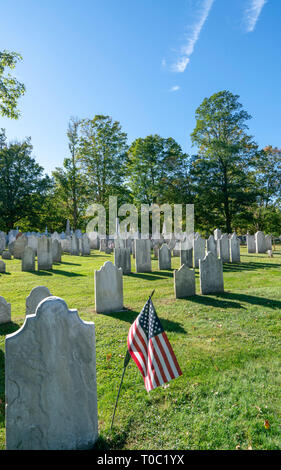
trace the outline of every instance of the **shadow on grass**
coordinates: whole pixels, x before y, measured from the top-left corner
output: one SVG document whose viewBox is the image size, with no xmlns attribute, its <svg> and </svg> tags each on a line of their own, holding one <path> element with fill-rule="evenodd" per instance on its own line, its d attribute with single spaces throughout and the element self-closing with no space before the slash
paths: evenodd
<svg viewBox="0 0 281 470">
<path fill-rule="evenodd" d="M 223 266 L 223 271 L 226 272 L 249 271 L 262 269 L 275 268 L 280 268 L 281 264 L 274 263 L 258 262 L 248 262 L 246 263 L 243 262 L 239 263 L 224 263 Z"/>
<path fill-rule="evenodd" d="M 9 272 L 3 272 L 5 273 L 0 273 L 0 278 L 2 274 L 3 275 L 5 276 L 6 275 L 11 275 L 11 273 Z"/>
<path fill-rule="evenodd" d="M 115 318 L 132 324 L 140 312 L 129 309 L 128 309 L 121 312 L 117 312 L 105 313 L 103 315 Z M 160 320 L 162 324 L 165 331 L 171 332 L 186 333 L 185 329 L 182 327 L 180 323 L 165 319 L 160 318 Z"/>
<path fill-rule="evenodd" d="M 97 441 L 94 446 L 93 450 L 119 450 L 123 448 L 126 442 L 131 429 L 133 429 L 133 418 L 129 418 L 125 428 L 121 427 L 123 428 L 119 432 L 118 428 L 114 427 L 112 431 L 105 432 L 104 434 L 100 434 Z"/>
<path fill-rule="evenodd" d="M 51 269 L 51 270 L 42 271 L 44 270 L 37 271 L 33 271 L 32 273 L 37 276 L 51 276 L 54 274 L 56 274 L 68 277 L 83 277 L 87 275 L 83 274 L 80 274 L 63 270 L 55 269 Z"/>
<path fill-rule="evenodd" d="M 165 271 L 153 271 L 150 273 L 133 273 L 127 274 L 128 277 L 145 279 L 148 280 L 152 281 L 155 280 L 164 279 L 167 277 L 173 277 L 173 272 L 171 269 L 171 272 Z"/>
<path fill-rule="evenodd" d="M 20 329 L 21 326 L 18 324 L 14 322 L 9 322 L 0 325 L 0 335 L 6 336 L 7 335 L 13 333 L 19 329 Z"/>
<path fill-rule="evenodd" d="M 55 264 L 60 264 L 64 265 L 63 264 L 67 265 L 80 266 L 82 265 L 79 263 L 74 263 L 63 261 L 59 262 L 61 263 L 57 263 Z"/>
<path fill-rule="evenodd" d="M 245 294 L 224 292 L 224 293 L 211 296 L 202 295 L 202 296 L 197 295 L 188 298 L 189 301 L 197 303 L 214 307 L 223 308 L 238 308 L 245 309 L 246 307 L 239 302 L 247 303 L 251 305 L 255 305 L 273 309 L 281 309 L 281 301 L 277 300 L 254 296 L 249 295 Z"/>
</svg>

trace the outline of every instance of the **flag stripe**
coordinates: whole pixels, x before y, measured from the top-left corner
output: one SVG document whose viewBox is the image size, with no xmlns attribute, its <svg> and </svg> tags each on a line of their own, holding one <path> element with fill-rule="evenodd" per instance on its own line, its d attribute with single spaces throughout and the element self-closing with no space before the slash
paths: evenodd
<svg viewBox="0 0 281 470">
<path fill-rule="evenodd" d="M 132 326 L 129 331 L 129 333 L 127 343 L 128 349 L 130 354 L 132 358 L 135 362 L 137 366 L 144 377 L 146 375 L 146 371 L 144 367 L 144 364 L 142 360 L 140 362 L 139 358 L 140 359 L 138 355 L 138 350 L 133 344 L 131 340 L 132 332 L 133 331 Z"/>
<path fill-rule="evenodd" d="M 157 348 L 156 338 L 151 338 L 150 341 L 155 359 L 159 370 L 161 375 L 161 379 L 163 383 L 167 382 L 168 380 L 166 374 L 165 374 L 161 359 L 158 352 L 159 350 L 158 346 Z M 159 378 L 160 380 L 160 377 Z"/>
<path fill-rule="evenodd" d="M 155 347 L 156 349 L 163 368 L 165 373 L 166 379 L 167 377 L 167 382 L 174 378 L 174 375 L 167 359 L 167 357 L 164 351 L 159 338 L 160 335 L 159 335 L 155 337 Z"/>
<path fill-rule="evenodd" d="M 178 362 L 170 344 L 170 343 L 167 337 L 165 332 L 163 332 L 162 335 L 169 350 L 171 356 L 173 360 L 173 364 L 175 365 L 176 369 L 177 369 L 178 375 L 182 375 L 182 372 L 179 366 Z"/>
</svg>

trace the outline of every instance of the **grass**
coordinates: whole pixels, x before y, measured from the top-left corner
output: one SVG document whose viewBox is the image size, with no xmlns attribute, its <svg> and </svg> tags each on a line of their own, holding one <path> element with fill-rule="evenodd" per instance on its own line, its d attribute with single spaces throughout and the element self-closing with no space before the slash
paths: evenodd
<svg viewBox="0 0 281 470">
<path fill-rule="evenodd" d="M 63 262 L 54 266 L 51 272 L 21 273 L 21 264 L 19 260 L 6 261 L 8 274 L 0 275 L 0 293 L 12 306 L 12 323 L 0 326 L 0 443 L 0 449 L 5 449 L 4 394 L 4 347 L 5 335 L 15 331 L 22 325 L 25 315 L 25 299 L 32 288 L 38 285 L 46 285 L 53 294 L 64 298 L 70 308 L 77 308 L 82 319 L 95 322 L 96 332 L 99 429 L 100 437 L 96 447 L 103 449 L 281 449 L 281 401 L 280 397 L 281 367 L 280 329 L 281 321 L 281 251 L 276 251 L 272 259 L 264 255 L 249 255 L 242 246 L 241 264 L 224 265 L 225 294 L 219 295 L 196 296 L 179 300 L 174 300 L 172 271 L 159 271 L 157 261 L 152 259 L 152 273 L 124 275 L 124 305 L 129 310 L 118 313 L 104 315 L 94 313 L 94 270 L 99 268 L 106 260 L 113 260 L 113 256 L 93 252 L 90 257 L 63 256 Z M 110 433 L 110 425 L 122 371 L 128 330 L 154 288 L 155 292 L 153 299 L 155 307 L 170 340 L 183 372 L 183 376 L 148 394 L 145 390 L 142 377 L 132 360 L 127 367 L 116 416 L 114 430 Z M 173 258 L 173 269 L 179 268 L 179 258 Z M 196 271 L 197 293 L 199 288 L 198 270 Z M 271 427 L 267 430 L 264 425 L 266 419 Z"/>
</svg>

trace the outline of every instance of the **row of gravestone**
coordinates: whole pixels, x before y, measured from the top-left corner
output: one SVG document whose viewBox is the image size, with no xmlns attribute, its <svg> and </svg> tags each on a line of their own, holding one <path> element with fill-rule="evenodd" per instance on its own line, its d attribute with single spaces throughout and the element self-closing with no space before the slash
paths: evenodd
<svg viewBox="0 0 281 470">
<path fill-rule="evenodd" d="M 247 247 L 248 253 L 265 253 L 272 250 L 272 236 L 270 235 L 265 235 L 262 231 L 258 231 L 253 235 L 247 234 Z"/>
</svg>

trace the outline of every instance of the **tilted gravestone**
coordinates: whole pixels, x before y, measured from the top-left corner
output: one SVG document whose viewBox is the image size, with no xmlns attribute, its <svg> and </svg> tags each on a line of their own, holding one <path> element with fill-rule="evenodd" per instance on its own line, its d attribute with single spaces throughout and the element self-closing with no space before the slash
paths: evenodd
<svg viewBox="0 0 281 470">
<path fill-rule="evenodd" d="M 61 262 L 61 258 L 62 250 L 60 240 L 59 242 L 57 238 L 54 238 L 52 241 L 52 261 L 56 263 L 60 263 Z"/>
<path fill-rule="evenodd" d="M 210 251 L 216 256 L 217 256 L 217 243 L 213 235 L 210 235 L 208 239 L 206 241 L 206 248 L 207 252 Z"/>
<path fill-rule="evenodd" d="M 38 286 L 34 288 L 33 288 L 30 293 L 28 297 L 26 299 L 26 315 L 36 314 L 35 313 L 36 309 L 40 302 L 44 299 L 48 297 L 53 296 L 52 295 L 47 287 L 43 286 Z"/>
<path fill-rule="evenodd" d="M 255 233 L 256 252 L 257 253 L 266 253 L 266 245 L 264 233 L 261 231 L 259 231 Z"/>
<path fill-rule="evenodd" d="M 223 234 L 218 240 L 217 245 L 218 255 L 220 259 L 221 259 L 223 263 L 227 263 L 230 262 L 229 240 L 229 238 L 227 234 Z"/>
<path fill-rule="evenodd" d="M 158 254 L 158 266 L 159 270 L 164 270 L 171 269 L 171 252 L 167 244 L 163 244 L 160 248 Z"/>
<path fill-rule="evenodd" d="M 150 240 L 148 239 L 136 239 L 135 242 L 136 272 L 139 273 L 151 272 L 151 247 Z"/>
<path fill-rule="evenodd" d="M 118 268 L 110 261 L 106 261 L 103 266 L 99 270 L 95 270 L 95 308 L 97 313 L 108 313 L 116 311 L 119 311 L 123 309 L 123 289 L 122 268 Z"/>
<path fill-rule="evenodd" d="M 47 238 L 46 236 L 42 236 L 44 237 L 38 239 L 37 259 L 38 265 L 38 270 L 48 270 L 52 269 L 52 242 L 51 238 Z"/>
<path fill-rule="evenodd" d="M 6 337 L 5 346 L 5 384 L 6 406 L 6 449 L 11 450 L 58 450 L 91 449 L 98 437 L 97 392 L 96 377 L 95 332 L 94 323 L 84 322 L 80 319 L 77 310 L 69 310 L 65 301 L 57 297 L 50 297 L 40 302 L 35 315 L 27 316 L 24 325 L 16 332 Z"/>
<path fill-rule="evenodd" d="M 193 244 L 193 256 L 194 260 L 193 265 L 195 268 L 199 267 L 199 260 L 204 258 L 205 254 L 205 239 L 203 239 L 199 236 L 201 235 L 198 235 L 194 237 Z"/>
<path fill-rule="evenodd" d="M 6 271 L 6 265 L 4 261 L 0 260 L 0 273 L 5 273 Z"/>
<path fill-rule="evenodd" d="M 189 269 L 184 263 L 179 270 L 174 270 L 174 292 L 176 298 L 184 298 L 195 295 L 196 291 L 195 284 L 195 269 Z"/>
<path fill-rule="evenodd" d="M 130 249 L 128 248 L 115 248 L 114 251 L 114 263 L 117 268 L 122 268 L 122 271 L 124 275 L 132 273 L 131 272 L 131 264 Z"/>
<path fill-rule="evenodd" d="M 0 296 L 0 324 L 6 323 L 11 321 L 11 304 L 6 301 L 4 297 Z"/>
<path fill-rule="evenodd" d="M 26 236 L 25 235 L 21 235 L 14 241 L 13 250 L 13 254 L 15 259 L 21 259 L 23 254 L 24 250 L 28 243 L 28 240 Z"/>
<path fill-rule="evenodd" d="M 201 294 L 211 294 L 220 293 L 224 291 L 223 275 L 223 271 L 222 260 L 218 258 L 212 253 L 208 252 L 203 260 L 199 260 L 199 268 L 200 286 Z"/>
<path fill-rule="evenodd" d="M 255 236 L 253 235 L 247 234 L 247 252 L 250 253 L 256 253 L 256 249 Z"/>
<path fill-rule="evenodd" d="M 240 240 L 237 238 L 236 233 L 233 233 L 230 239 L 229 238 L 230 257 L 230 261 L 233 263 L 239 263 L 240 261 Z"/>
<path fill-rule="evenodd" d="M 23 253 L 22 258 L 22 271 L 28 272 L 29 271 L 35 271 L 35 254 L 32 248 L 28 246 L 26 246 Z"/>
</svg>

